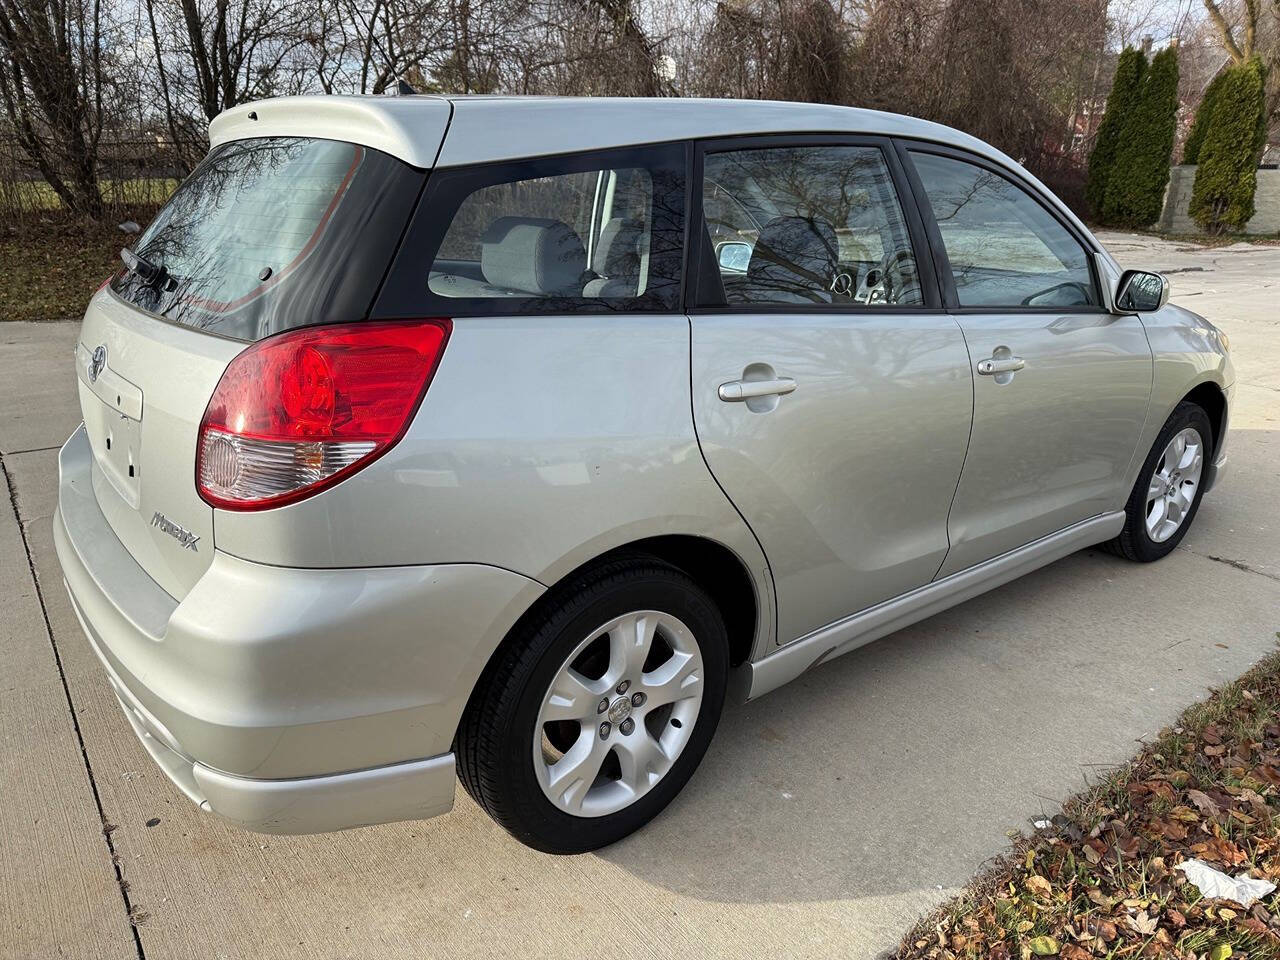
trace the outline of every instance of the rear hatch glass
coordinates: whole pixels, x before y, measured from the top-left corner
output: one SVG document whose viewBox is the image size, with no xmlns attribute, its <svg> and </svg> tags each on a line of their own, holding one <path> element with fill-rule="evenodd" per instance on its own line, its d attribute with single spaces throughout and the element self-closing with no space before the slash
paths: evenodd
<svg viewBox="0 0 1280 960">
<path fill-rule="evenodd" d="M 197 433 L 205 408 L 227 364 L 251 341 L 307 324 L 364 319 L 420 191 L 426 174 L 372 149 L 335 141 L 300 138 L 268 138 L 229 142 L 215 148 L 139 238 L 132 251 L 139 259 L 89 302 L 77 351 L 80 403 L 93 456 L 93 490 L 108 523 L 134 559 L 164 589 L 180 600 L 206 570 L 213 553 L 213 509 L 199 497 L 195 483 Z"/>
<path fill-rule="evenodd" d="M 116 277 L 111 288 L 131 304 L 161 318 L 249 342 L 305 324 L 361 319 L 365 316 L 426 175 L 376 150 L 340 141 L 290 137 L 273 137 L 229 142 L 215 147 L 146 230 L 132 249 L 138 260 Z"/>
</svg>

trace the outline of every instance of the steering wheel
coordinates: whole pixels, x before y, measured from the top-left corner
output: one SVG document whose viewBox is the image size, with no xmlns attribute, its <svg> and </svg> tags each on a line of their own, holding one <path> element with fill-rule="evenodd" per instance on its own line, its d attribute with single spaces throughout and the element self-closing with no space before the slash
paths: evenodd
<svg viewBox="0 0 1280 960">
<path fill-rule="evenodd" d="M 914 282 L 914 271 L 904 270 L 904 265 L 913 266 L 914 262 L 912 254 L 909 250 L 900 248 L 885 254 L 878 266 L 864 274 L 854 298 L 856 302 L 867 304 L 898 303 L 902 295 Z"/>
</svg>

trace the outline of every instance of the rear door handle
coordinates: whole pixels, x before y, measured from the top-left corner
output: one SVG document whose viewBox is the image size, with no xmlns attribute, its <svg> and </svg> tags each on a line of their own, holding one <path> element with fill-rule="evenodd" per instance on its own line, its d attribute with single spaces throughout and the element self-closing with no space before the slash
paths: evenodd
<svg viewBox="0 0 1280 960">
<path fill-rule="evenodd" d="M 723 402 L 739 402 L 758 397 L 789 394 L 796 390 L 797 384 L 793 378 L 781 377 L 775 379 L 755 380 L 739 380 L 721 384 L 718 389 L 718 396 Z"/>
<path fill-rule="evenodd" d="M 989 376 L 1005 373 L 1011 373 L 1021 370 L 1025 367 L 1025 362 L 1021 357 L 1012 356 L 999 358 L 984 359 L 977 364 L 977 371 L 980 375 Z"/>
</svg>

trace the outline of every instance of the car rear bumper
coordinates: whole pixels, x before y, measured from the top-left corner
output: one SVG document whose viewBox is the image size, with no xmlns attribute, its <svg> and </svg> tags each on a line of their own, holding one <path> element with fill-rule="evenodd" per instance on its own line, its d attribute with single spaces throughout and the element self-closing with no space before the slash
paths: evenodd
<svg viewBox="0 0 1280 960">
<path fill-rule="evenodd" d="M 456 785 L 451 740 L 475 678 L 500 638 L 543 587 L 513 572 L 478 564 L 342 569 L 297 569 L 254 564 L 215 550 L 209 569 L 180 603 L 163 591 L 119 543 L 97 505 L 92 488 L 92 455 L 82 427 L 59 452 L 59 505 L 54 517 L 54 540 L 73 608 L 135 732 L 159 767 L 192 801 L 249 829 L 273 833 L 304 833 L 433 816 L 450 810 Z"/>
</svg>

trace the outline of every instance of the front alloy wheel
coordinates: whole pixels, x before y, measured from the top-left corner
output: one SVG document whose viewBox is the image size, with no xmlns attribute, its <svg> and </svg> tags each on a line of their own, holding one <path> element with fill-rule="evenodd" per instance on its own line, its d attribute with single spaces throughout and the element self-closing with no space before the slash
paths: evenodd
<svg viewBox="0 0 1280 960">
<path fill-rule="evenodd" d="M 1204 459 L 1204 442 L 1195 427 L 1187 427 L 1175 434 L 1166 447 L 1149 480 L 1146 509 L 1146 530 L 1153 543 L 1163 543 L 1175 534 L 1189 514 L 1199 489 Z"/>
<path fill-rule="evenodd" d="M 1175 408 L 1159 433 L 1143 465 L 1125 508 L 1125 523 L 1119 536 L 1103 546 L 1110 551 L 1131 560 L 1150 562 L 1164 557 L 1176 547 L 1191 525 L 1204 492 L 1203 476 L 1212 453 L 1213 432 L 1208 415 L 1200 405 L 1185 401 Z"/>
</svg>

